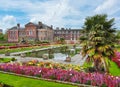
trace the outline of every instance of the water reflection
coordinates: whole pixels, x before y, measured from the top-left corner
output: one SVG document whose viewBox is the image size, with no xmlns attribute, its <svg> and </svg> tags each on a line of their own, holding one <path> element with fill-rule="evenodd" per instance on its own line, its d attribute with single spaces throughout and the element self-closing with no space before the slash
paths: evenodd
<svg viewBox="0 0 120 87">
<path fill-rule="evenodd" d="M 54 60 L 65 60 L 67 56 L 66 54 L 60 53 L 54 53 Z"/>
</svg>

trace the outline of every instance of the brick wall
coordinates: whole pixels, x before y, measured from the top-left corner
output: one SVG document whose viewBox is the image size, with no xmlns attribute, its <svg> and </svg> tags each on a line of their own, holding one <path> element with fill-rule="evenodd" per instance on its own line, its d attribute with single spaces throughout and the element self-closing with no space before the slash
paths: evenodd
<svg viewBox="0 0 120 87">
<path fill-rule="evenodd" d="M 19 41 L 18 36 L 18 30 L 16 29 L 12 29 L 14 30 L 8 30 L 8 42 L 18 42 Z"/>
<path fill-rule="evenodd" d="M 54 33 L 52 29 L 38 29 L 38 37 L 40 41 L 46 41 L 44 40 L 49 41 L 53 41 L 53 37 Z"/>
<path fill-rule="evenodd" d="M 34 41 L 37 37 L 37 30 L 35 25 L 29 25 L 25 26 L 26 37 L 28 41 Z"/>
</svg>

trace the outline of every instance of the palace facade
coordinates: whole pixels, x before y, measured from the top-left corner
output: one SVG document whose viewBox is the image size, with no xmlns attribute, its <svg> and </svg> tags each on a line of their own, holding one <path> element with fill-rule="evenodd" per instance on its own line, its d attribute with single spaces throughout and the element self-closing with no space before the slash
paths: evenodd
<svg viewBox="0 0 120 87">
<path fill-rule="evenodd" d="M 59 40 L 60 38 L 64 38 L 65 39 L 67 43 L 76 42 L 78 42 L 81 34 L 81 30 L 79 29 L 72 29 L 68 28 L 70 29 L 60 28 L 62 29 L 56 28 L 54 31 L 54 40 Z"/>
<path fill-rule="evenodd" d="M 28 41 L 37 41 L 35 40 L 40 41 L 48 41 L 52 42 L 53 41 L 61 39 L 59 38 L 63 38 L 69 43 L 71 41 L 75 42 L 78 41 L 81 34 L 80 32 L 82 31 L 79 29 L 63 29 L 65 28 L 58 29 L 60 28 L 53 29 L 53 26 L 52 25 L 50 26 L 47 25 L 42 23 L 43 22 L 38 22 L 38 24 L 37 24 L 30 22 L 26 24 L 25 27 L 21 27 L 20 24 L 18 24 L 15 26 L 9 29 L 8 28 L 7 34 L 8 32 L 8 42 L 18 42 L 23 40 L 24 39 Z"/>
<path fill-rule="evenodd" d="M 44 41 L 44 40 L 49 41 L 53 41 L 53 37 L 54 33 L 52 26 L 48 26 L 42 23 L 43 22 L 38 22 L 38 24 L 37 24 L 30 22 L 26 24 L 25 27 L 25 28 L 20 27 L 20 24 L 16 24 L 18 25 L 13 27 L 9 29 L 8 30 L 8 42 L 18 42 L 22 40 L 23 39 L 27 40 L 28 41 L 33 41 L 37 40 Z"/>
</svg>

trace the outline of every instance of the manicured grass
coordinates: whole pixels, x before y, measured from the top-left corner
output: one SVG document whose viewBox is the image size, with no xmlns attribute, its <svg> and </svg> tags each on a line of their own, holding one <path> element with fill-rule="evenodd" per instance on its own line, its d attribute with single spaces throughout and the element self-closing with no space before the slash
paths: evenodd
<svg viewBox="0 0 120 87">
<path fill-rule="evenodd" d="M 17 52 L 29 50 L 41 48 L 37 46 L 33 48 L 31 47 L 27 47 L 21 48 L 9 49 L 9 50 L 8 52 L 12 53 L 13 52 Z M 1 51 L 0 49 L 0 54 L 2 54 L 6 53 L 6 52 L 8 49 L 2 49 Z"/>
<path fill-rule="evenodd" d="M 117 48 L 117 51 L 120 52 L 120 48 Z"/>
<path fill-rule="evenodd" d="M 116 63 L 111 60 L 109 60 L 110 66 L 109 67 L 109 71 L 111 75 L 116 76 L 120 76 L 120 69 Z M 108 63 L 108 59 L 106 59 L 107 61 Z"/>
<path fill-rule="evenodd" d="M 35 49 L 37 49 L 49 47 L 50 46 L 41 46 L 43 47 L 39 46 L 34 46 L 32 47 L 25 47 L 21 48 L 9 49 L 10 50 L 7 49 L 2 49 L 0 50 L 0 54 L 2 54 L 6 53 L 7 50 L 8 50 L 9 53 L 18 52 L 30 50 Z"/>
<path fill-rule="evenodd" d="M 0 58 L 0 63 L 6 63 L 11 61 L 11 58 Z"/>
<path fill-rule="evenodd" d="M 1 46 L 15 46 L 17 44 L 15 43 L 7 43 L 3 42 L 5 43 L 1 42 L 0 45 Z"/>
<path fill-rule="evenodd" d="M 110 62 L 110 66 L 109 71 L 110 69 L 110 74 L 114 75 L 115 76 L 120 76 L 120 69 L 115 62 L 111 61 Z"/>
<path fill-rule="evenodd" d="M 110 73 L 111 75 L 116 76 L 120 76 L 120 69 L 115 62 L 111 61 L 109 61 L 110 63 L 110 68 L 109 66 Z M 92 63 L 89 63 L 85 62 L 83 66 L 84 68 L 91 67 Z"/>
<path fill-rule="evenodd" d="M 85 62 L 83 65 L 84 68 L 91 67 L 92 66 L 92 62 L 87 63 L 89 62 Z"/>
<path fill-rule="evenodd" d="M 8 49 L 2 49 L 0 50 L 0 54 L 5 54 L 8 50 L 9 53 L 18 52 L 31 50 L 36 49 L 38 49 L 50 47 L 50 45 L 48 46 L 38 46 L 26 47 L 20 48 Z M 66 46 L 64 45 L 59 45 L 60 46 Z M 57 45 L 56 45 L 53 47 L 58 46 L 58 45 Z"/>
<path fill-rule="evenodd" d="M 110 63 L 110 68 L 109 66 L 110 73 L 111 75 L 116 76 L 120 76 L 120 69 L 115 62 L 111 61 L 109 61 Z M 89 64 L 85 62 L 83 66 L 83 67 L 87 68 L 85 67 L 90 67 L 92 63 L 89 63 Z M 120 48 L 117 48 L 117 51 L 120 52 Z M 119 46 L 120 46 L 120 45 L 119 44 Z M 108 60 L 107 59 L 107 61 L 108 61 Z"/>
<path fill-rule="evenodd" d="M 76 86 L 70 85 L 57 83 L 53 82 L 43 81 L 44 80 L 39 80 L 28 78 L 22 77 L 11 75 L 0 73 L 0 81 L 2 81 L 2 82 L 7 84 L 10 85 L 14 86 L 15 87 L 78 87 Z"/>
</svg>

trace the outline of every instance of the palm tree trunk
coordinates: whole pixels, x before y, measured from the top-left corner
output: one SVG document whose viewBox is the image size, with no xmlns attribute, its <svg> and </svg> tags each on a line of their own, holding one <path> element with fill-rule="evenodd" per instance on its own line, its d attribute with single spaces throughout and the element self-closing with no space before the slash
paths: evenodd
<svg viewBox="0 0 120 87">
<path fill-rule="evenodd" d="M 106 58 L 102 58 L 102 62 L 104 66 L 105 71 L 108 73 L 109 73 L 109 68 L 107 63 L 105 59 Z"/>
</svg>

